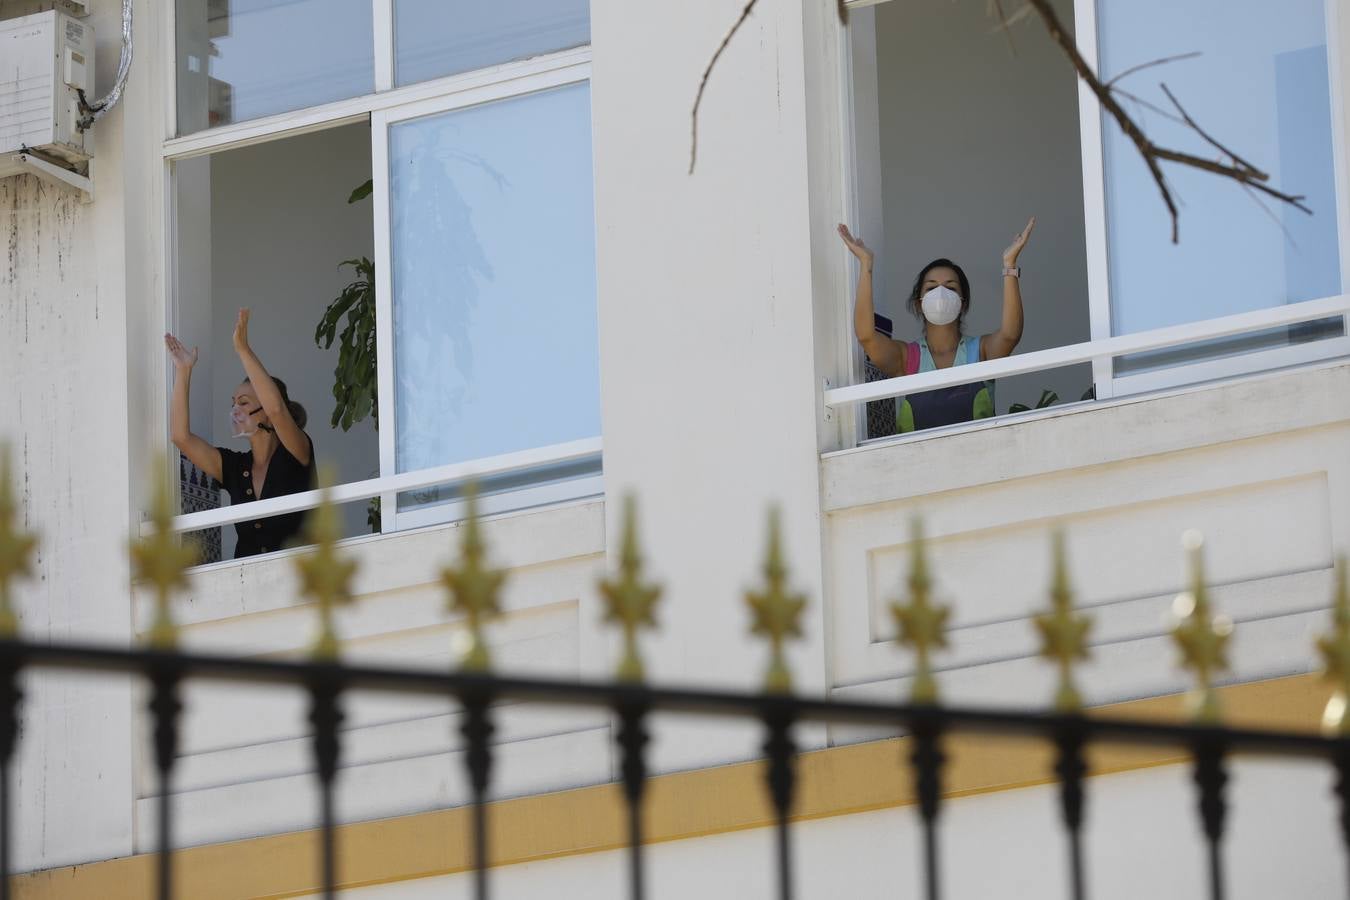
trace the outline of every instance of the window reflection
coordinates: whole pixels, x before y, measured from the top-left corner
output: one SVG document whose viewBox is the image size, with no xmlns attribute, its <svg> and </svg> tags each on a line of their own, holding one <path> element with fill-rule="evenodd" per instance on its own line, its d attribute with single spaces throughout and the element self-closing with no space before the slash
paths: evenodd
<svg viewBox="0 0 1350 900">
<path fill-rule="evenodd" d="M 403 85 L 588 44 L 590 39 L 588 0 L 396 0 L 395 10 L 396 82 Z"/>
<path fill-rule="evenodd" d="M 176 0 L 178 133 L 183 135 L 210 128 L 370 93 L 374 86 L 371 0 Z"/>
<path fill-rule="evenodd" d="M 403 472 L 567 442 L 600 435 L 589 86 L 581 84 L 394 125 L 390 135 L 391 242 L 394 316 L 397 470 Z M 437 502 L 433 489 L 399 504 Z"/>
<path fill-rule="evenodd" d="M 1323 0 L 1296 0 L 1274 5 L 1257 0 L 1102 0 L 1099 15 L 1101 70 L 1106 77 L 1151 60 L 1196 52 L 1201 55 L 1128 76 L 1119 86 L 1159 109 L 1172 108 L 1159 83 L 1163 81 L 1205 129 L 1268 173 L 1281 190 L 1305 197 L 1313 216 L 1245 191 L 1230 180 L 1175 166 L 1166 167 L 1167 178 L 1182 201 L 1180 244 L 1171 244 L 1168 215 L 1135 148 L 1110 120 L 1103 129 L 1113 334 L 1126 334 L 1341 294 L 1333 136 Z M 1226 340 L 1122 362 L 1121 373 L 1340 335 L 1336 322 L 1328 327 L 1278 329 L 1238 341 Z M 1134 111 L 1154 143 L 1209 156 L 1215 153 L 1184 126 L 1139 103 Z"/>
</svg>

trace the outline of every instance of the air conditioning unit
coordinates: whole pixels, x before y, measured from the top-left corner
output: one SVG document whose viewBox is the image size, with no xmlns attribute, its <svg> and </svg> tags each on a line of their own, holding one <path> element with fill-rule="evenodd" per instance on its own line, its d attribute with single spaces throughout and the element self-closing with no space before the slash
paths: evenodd
<svg viewBox="0 0 1350 900">
<path fill-rule="evenodd" d="M 88 25 L 56 9 L 31 15 L 0 21 L 0 177 L 26 172 L 53 177 L 87 190 L 82 170 L 92 155 L 92 146 L 85 145 L 89 135 L 79 130 L 80 108 L 79 90 L 93 95 L 95 33 Z"/>
</svg>

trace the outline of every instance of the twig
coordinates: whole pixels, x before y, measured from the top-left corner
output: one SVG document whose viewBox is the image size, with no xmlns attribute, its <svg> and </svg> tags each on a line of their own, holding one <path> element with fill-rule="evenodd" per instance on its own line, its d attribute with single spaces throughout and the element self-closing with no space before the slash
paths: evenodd
<svg viewBox="0 0 1350 900">
<path fill-rule="evenodd" d="M 1201 51 L 1192 51 L 1190 52 L 1162 58 L 1139 64 L 1129 68 L 1115 76 L 1105 83 L 1107 88 L 1114 88 L 1119 81 L 1132 74 L 1154 67 L 1168 64 L 1174 62 L 1197 57 L 1203 55 Z"/>
<path fill-rule="evenodd" d="M 1102 109 L 1113 118 L 1141 156 L 1159 191 L 1172 223 L 1171 235 L 1173 244 L 1179 242 L 1179 212 L 1175 198 L 1161 167 L 1161 162 L 1171 162 L 1231 179 L 1250 191 L 1260 192 L 1309 214 L 1311 210 L 1302 202 L 1306 197 L 1286 193 L 1270 186 L 1267 174 L 1219 142 L 1200 127 L 1164 84 L 1162 89 L 1179 113 L 1180 119 L 1133 95 L 1118 89 L 1115 85 L 1123 78 L 1146 69 L 1172 62 L 1195 57 L 1199 53 L 1185 53 L 1148 62 L 1128 68 L 1104 84 L 1079 52 L 1073 38 L 1069 36 L 1049 0 L 1025 0 L 1025 5 L 1009 18 L 1001 0 L 990 0 L 990 7 L 996 14 L 1011 44 L 1010 25 L 1033 11 L 1040 17 L 1052 40 L 1068 58 L 1078 77 L 1094 95 Z M 1136 102 L 1188 127 L 1233 163 L 1216 161 L 1155 145 L 1119 102 L 1117 96 Z M 691 149 L 689 173 L 693 173 L 697 158 L 698 114 L 703 96 L 712 72 L 728 45 L 757 5 L 759 0 L 747 0 L 738 18 L 719 44 L 701 78 L 691 115 Z M 848 21 L 845 0 L 835 0 L 840 23 Z"/>
<path fill-rule="evenodd" d="M 691 115 L 691 153 L 688 173 L 692 175 L 696 164 L 698 135 L 698 114 L 702 99 L 712 71 L 724 51 L 757 4 L 759 0 L 748 0 L 738 18 L 726 34 L 717 48 L 704 72 L 699 85 Z M 839 7 L 843 16 L 844 0 L 839 0 Z"/>
<path fill-rule="evenodd" d="M 1014 57 L 1016 57 L 1016 49 L 1011 32 L 1010 23 L 1009 19 L 1004 9 L 1002 0 L 989 0 L 988 14 L 996 14 L 999 21 L 999 27 L 1002 31 L 1007 41 L 1010 53 Z"/>
<path fill-rule="evenodd" d="M 1142 107 L 1147 110 L 1177 124 L 1186 125 L 1186 121 L 1179 116 L 1143 98 L 1119 88 L 1120 87 L 1111 88 L 1115 94 Z"/>
<path fill-rule="evenodd" d="M 698 128 L 698 115 L 704 93 L 711 74 L 722 54 L 757 4 L 759 0 L 748 0 L 738 18 L 726 34 L 713 55 L 701 79 L 691 113 L 691 152 L 689 174 L 694 172 L 697 156 Z M 846 0 L 836 0 L 836 12 L 841 26 L 846 26 L 848 22 L 848 12 Z"/>
<path fill-rule="evenodd" d="M 1153 145 L 1129 116 L 1118 104 L 1108 88 L 1103 85 L 1078 51 L 1073 39 L 1068 36 L 1048 0 L 1026 0 L 1041 17 L 1052 39 L 1068 57 L 1079 77 L 1089 88 L 1097 98 L 1100 105 L 1113 117 L 1141 154 L 1161 194 L 1172 222 L 1172 240 L 1175 244 L 1179 240 L 1178 210 L 1154 152 Z"/>
<path fill-rule="evenodd" d="M 1159 87 L 1173 105 L 1186 124 L 1203 139 L 1221 152 L 1229 157 L 1240 167 L 1245 168 L 1251 172 L 1253 177 L 1263 181 L 1268 180 L 1268 175 L 1219 142 L 1200 127 L 1184 109 L 1164 82 Z"/>
<path fill-rule="evenodd" d="M 1269 208 L 1256 193 L 1250 185 L 1242 184 L 1241 186 L 1244 190 L 1266 215 L 1273 222 L 1280 228 L 1289 244 L 1295 249 L 1298 250 L 1298 245 L 1288 228 L 1280 218 L 1275 215 L 1274 211 Z"/>
<path fill-rule="evenodd" d="M 1173 162 L 1229 178 L 1309 213 L 1309 209 L 1301 203 L 1304 197 L 1287 194 L 1267 185 L 1268 176 L 1220 145 L 1204 132 L 1181 110 L 1187 124 L 1203 138 L 1235 161 L 1236 165 L 1228 165 L 1155 145 L 1118 103 L 1111 88 L 1101 82 L 1080 54 L 1073 40 L 1065 31 L 1049 0 L 1026 0 L 1042 18 L 1052 39 L 1068 57 L 1079 77 L 1095 95 L 1100 105 L 1116 122 L 1143 158 L 1159 190 L 1172 222 L 1172 243 L 1179 241 L 1179 215 L 1173 195 L 1160 166 L 1161 161 Z"/>
</svg>

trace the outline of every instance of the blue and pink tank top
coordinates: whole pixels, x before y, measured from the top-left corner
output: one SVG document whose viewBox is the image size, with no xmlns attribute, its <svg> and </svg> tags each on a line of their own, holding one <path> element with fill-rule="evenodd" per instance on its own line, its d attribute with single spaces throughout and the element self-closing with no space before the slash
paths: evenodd
<svg viewBox="0 0 1350 900">
<path fill-rule="evenodd" d="M 960 423 L 993 416 L 994 382 L 977 382 L 968 384 L 922 392 L 897 399 L 897 432 L 902 433 Z M 937 367 L 924 337 L 917 342 L 905 342 L 906 354 L 905 374 L 935 371 Z M 980 361 L 980 337 L 967 336 L 960 339 L 952 365 L 972 364 Z"/>
</svg>

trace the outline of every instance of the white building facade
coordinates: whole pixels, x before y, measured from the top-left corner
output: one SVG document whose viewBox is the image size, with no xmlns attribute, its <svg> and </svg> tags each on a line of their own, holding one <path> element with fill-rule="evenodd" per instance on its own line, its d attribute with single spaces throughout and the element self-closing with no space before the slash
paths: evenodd
<svg viewBox="0 0 1350 900">
<path fill-rule="evenodd" d="M 308 431 L 339 487 L 359 598 L 337 620 L 349 660 L 452 667 L 465 625 L 447 610 L 439 573 L 456 552 L 464 477 L 484 478 L 485 538 L 509 578 L 490 638 L 498 671 L 602 678 L 620 654 L 595 584 L 615 564 L 623 495 L 637 496 L 648 571 L 665 589 L 644 654 L 652 682 L 755 689 L 766 650 L 750 638 L 742 592 L 758 579 L 767 509 L 779 506 L 792 582 L 810 601 L 790 658 L 798 692 L 845 698 L 901 698 L 914 674 L 886 608 L 903 590 L 914 517 L 924 520 L 940 594 L 954 606 L 938 677 L 946 701 L 1024 708 L 1049 704 L 1056 673 L 1038 655 L 1030 618 L 1047 606 L 1051 531 L 1064 529 L 1079 604 L 1093 613 L 1093 656 L 1080 673 L 1088 702 L 1139 715 L 1179 715 L 1185 687 L 1166 616 L 1187 578 L 1181 532 L 1203 531 L 1214 603 L 1236 622 L 1225 699 L 1238 722 L 1313 729 L 1326 697 L 1313 640 L 1329 628 L 1334 559 L 1350 545 L 1350 6 L 1344 1 L 1058 0 L 1085 57 L 1110 79 L 1146 62 L 1199 52 L 1121 80 L 1155 141 L 1219 157 L 1164 114 L 1163 80 L 1200 124 L 1312 209 L 1311 216 L 1207 173 L 1167 169 L 1182 205 L 1179 244 L 1146 169 L 1033 17 L 1010 30 L 1016 53 L 978 0 L 853 2 L 847 27 L 826 0 L 762 0 L 718 61 L 700 105 L 693 172 L 690 109 L 709 58 L 741 9 L 729 0 L 474 3 L 460 0 L 135 0 L 131 76 L 119 105 L 92 128 L 91 194 L 29 174 L 0 179 L 6 258 L 0 282 L 0 438 L 11 445 L 27 520 L 43 537 L 35 578 L 20 585 L 20 626 L 30 638 L 141 642 L 152 608 L 132 586 L 125 548 L 147 515 L 168 432 L 167 330 L 202 349 L 192 396 L 193 430 L 227 446 L 229 395 L 243 375 L 229 345 L 236 309 L 251 307 L 254 348 L 311 413 Z M 17 896 L 144 897 L 151 883 L 155 793 L 139 685 L 115 679 L 31 676 L 13 779 Z M 312 838 L 316 805 L 303 696 L 247 686 L 189 689 L 175 800 L 186 897 L 303 896 L 318 893 Z M 472 896 L 459 834 L 467 791 L 454 704 L 366 695 L 349 701 L 338 799 L 350 897 Z M 951 256 L 971 273 L 971 331 L 993 330 L 1002 246 L 1033 213 L 1040 223 L 1021 261 L 1027 333 L 1017 354 L 972 372 L 999 381 L 995 418 L 901 436 L 874 403 L 905 388 L 871 386 L 851 328 L 856 267 L 834 230 L 847 221 L 878 251 L 878 310 L 912 337 L 906 288 L 925 260 Z M 509 706 L 499 711 L 494 786 L 499 896 L 623 897 L 622 841 L 606 830 L 618 760 L 610 716 Z M 654 731 L 650 896 L 771 897 L 772 821 L 759 794 L 759 729 L 747 723 L 663 716 Z M 800 897 L 921 896 L 912 791 L 895 733 L 804 726 L 797 864 Z M 1065 891 L 1058 811 L 1043 751 L 974 742 L 957 749 L 942 820 L 948 897 L 1042 897 Z M 1093 897 L 1198 897 L 1205 891 L 1203 847 L 1184 757 L 1104 755 L 1089 783 L 1088 864 Z M 1235 766 L 1228 858 L 1232 897 L 1343 897 L 1344 862 L 1329 768 L 1244 760 Z M 179 521 L 183 531 L 218 531 L 221 559 L 198 567 L 176 609 L 186 647 L 285 659 L 308 652 L 316 616 L 299 592 L 292 550 L 230 560 L 233 526 L 251 511 L 226 507 Z M 316 346 L 315 327 L 363 257 L 371 263 L 370 313 L 379 417 L 329 427 L 337 349 Z M 92 0 L 100 94 L 119 61 L 121 2 Z M 4 18 L 41 13 L 52 4 L 2 0 Z M 1018 413 L 1046 388 L 1061 402 Z M 930 377 L 929 388 L 968 377 L 954 368 Z"/>
</svg>

